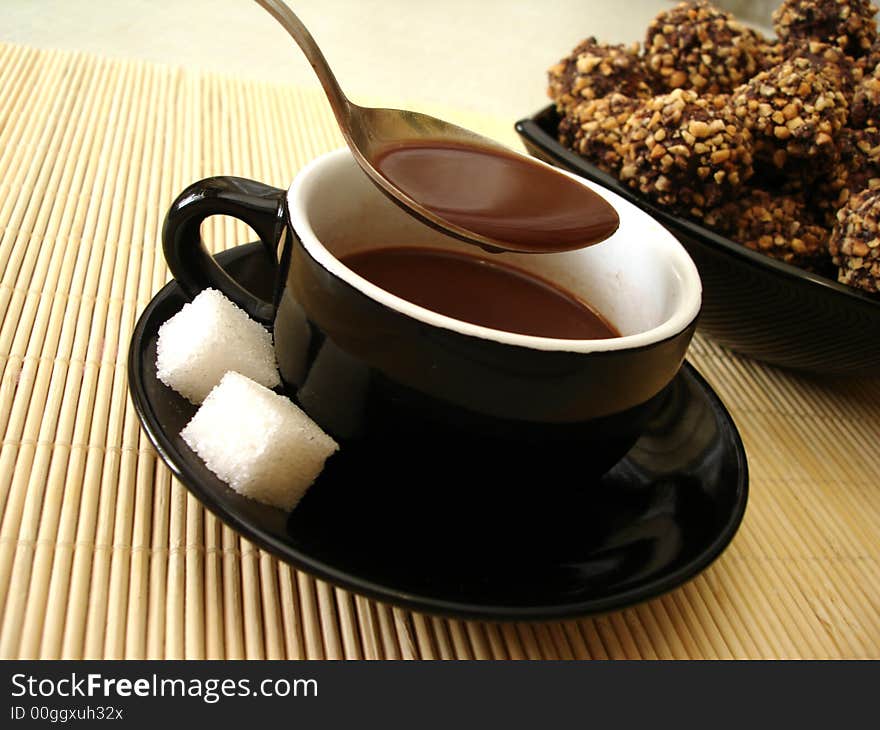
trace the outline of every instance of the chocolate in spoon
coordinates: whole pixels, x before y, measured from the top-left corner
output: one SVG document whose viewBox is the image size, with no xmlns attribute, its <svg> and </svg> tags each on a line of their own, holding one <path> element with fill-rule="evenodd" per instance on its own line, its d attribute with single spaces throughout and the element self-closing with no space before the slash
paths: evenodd
<svg viewBox="0 0 880 730">
<path fill-rule="evenodd" d="M 432 227 L 485 249 L 537 253 L 564 251 L 593 245 L 611 236 L 620 223 L 616 212 L 609 203 L 582 183 L 541 162 L 515 152 L 494 141 L 451 123 L 418 112 L 357 106 L 345 96 L 318 45 L 301 21 L 282 0 L 256 0 L 287 30 L 305 54 L 322 85 L 345 140 L 358 164 L 378 187 L 396 203 Z"/>
</svg>

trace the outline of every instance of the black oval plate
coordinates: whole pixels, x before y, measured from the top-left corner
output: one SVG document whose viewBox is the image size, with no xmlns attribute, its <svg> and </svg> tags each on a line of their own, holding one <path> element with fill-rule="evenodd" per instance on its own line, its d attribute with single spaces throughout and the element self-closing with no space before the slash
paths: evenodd
<svg viewBox="0 0 880 730">
<path fill-rule="evenodd" d="M 493 620 L 533 620 L 578 616 L 620 608 L 664 593 L 696 575 L 723 551 L 740 525 L 747 499 L 747 464 L 740 437 L 727 411 L 700 375 L 687 363 L 671 385 L 647 431 L 623 461 L 601 479 L 583 480 L 572 474 L 576 487 L 532 483 L 496 485 L 489 498 L 481 499 L 482 485 L 468 482 L 468 464 L 460 464 L 459 482 L 427 489 L 419 474 L 396 472 L 388 455 L 343 450 L 335 455 L 297 508 L 290 515 L 239 496 L 216 478 L 178 436 L 196 408 L 159 381 L 154 367 L 158 327 L 188 301 L 174 281 L 161 290 L 144 311 L 133 334 L 129 356 L 130 394 L 142 425 L 161 457 L 181 482 L 213 512 L 252 541 L 297 567 L 357 593 L 425 612 Z M 241 284 L 270 299 L 271 263 L 259 244 L 248 244 L 217 255 L 218 260 Z M 449 443 L 448 459 L 455 461 L 455 443 Z"/>
<path fill-rule="evenodd" d="M 518 121 L 515 126 L 530 153 L 539 158 L 580 175 L 609 189 L 641 208 L 663 224 L 680 240 L 696 263 L 703 283 L 703 306 L 698 328 L 722 344 L 743 354 L 772 364 L 825 375 L 876 376 L 880 371 L 880 299 L 838 283 L 833 280 L 764 256 L 689 220 L 654 205 L 557 141 L 558 114 L 552 105 L 532 116 Z"/>
</svg>

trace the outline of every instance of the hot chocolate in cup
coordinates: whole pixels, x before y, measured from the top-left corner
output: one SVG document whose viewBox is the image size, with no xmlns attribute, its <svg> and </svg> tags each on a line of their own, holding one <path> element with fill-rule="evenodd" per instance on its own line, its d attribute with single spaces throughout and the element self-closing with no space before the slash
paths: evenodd
<svg viewBox="0 0 880 730">
<path fill-rule="evenodd" d="M 228 176 L 193 183 L 171 206 L 163 230 L 165 256 L 177 281 L 190 296 L 212 285 L 272 329 L 277 362 L 287 394 L 346 449 L 366 449 L 387 458 L 390 467 L 431 473 L 435 481 L 461 478 L 463 466 L 504 482 L 505 474 L 567 481 L 603 473 L 622 457 L 639 436 L 683 362 L 701 306 L 701 283 L 695 266 L 679 242 L 655 220 L 615 194 L 575 177 L 616 208 L 621 224 L 610 238 L 586 249 L 547 254 L 485 253 L 422 224 L 387 199 L 360 169 L 346 148 L 323 155 L 303 168 L 287 191 Z M 475 279 L 457 279 L 455 265 L 467 267 L 476 255 L 503 278 L 512 274 L 575 303 L 588 303 L 620 335 L 600 338 L 558 336 L 557 315 L 547 316 L 547 334 L 532 322 L 526 332 L 491 326 L 463 315 L 500 294 Z M 274 302 L 261 301 L 224 274 L 198 238 L 201 221 L 213 214 L 233 215 L 252 226 L 277 264 Z M 417 300 L 428 285 L 411 287 L 405 297 L 358 274 L 356 263 L 382 249 L 402 250 L 424 269 L 433 255 L 439 263 L 432 287 L 445 299 L 467 305 L 452 316 Z"/>
</svg>

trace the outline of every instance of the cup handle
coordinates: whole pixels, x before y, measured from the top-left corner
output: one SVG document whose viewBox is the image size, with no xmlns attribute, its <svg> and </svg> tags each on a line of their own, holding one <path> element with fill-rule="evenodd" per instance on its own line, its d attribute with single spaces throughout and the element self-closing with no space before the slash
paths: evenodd
<svg viewBox="0 0 880 730">
<path fill-rule="evenodd" d="M 243 309 L 253 318 L 265 324 L 271 324 L 274 317 L 274 306 L 243 288 L 222 269 L 205 247 L 200 235 L 200 224 L 211 215 L 225 214 L 243 221 L 254 229 L 273 260 L 277 260 L 275 249 L 283 224 L 283 190 L 258 182 L 238 177 L 220 176 L 205 179 L 192 184 L 183 191 L 172 204 L 165 218 L 162 234 L 164 256 L 175 279 L 190 297 L 209 287 L 216 288 Z"/>
</svg>

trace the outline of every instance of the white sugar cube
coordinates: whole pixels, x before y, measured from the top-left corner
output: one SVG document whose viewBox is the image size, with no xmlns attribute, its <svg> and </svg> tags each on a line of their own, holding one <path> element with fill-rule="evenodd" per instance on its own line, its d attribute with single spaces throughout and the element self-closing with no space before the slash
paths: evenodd
<svg viewBox="0 0 880 730">
<path fill-rule="evenodd" d="M 217 476 L 242 495 L 285 510 L 292 510 L 320 473 L 327 458 L 338 449 L 338 444 L 291 401 L 235 372 L 228 372 L 206 398 L 197 412 L 181 433 L 181 437 Z"/>
<path fill-rule="evenodd" d="M 201 403 L 227 371 L 234 370 L 267 387 L 274 387 L 280 384 L 271 338 L 268 331 L 217 290 L 205 289 L 160 327 L 157 345 L 157 374 L 160 380 L 195 404 Z"/>
</svg>

